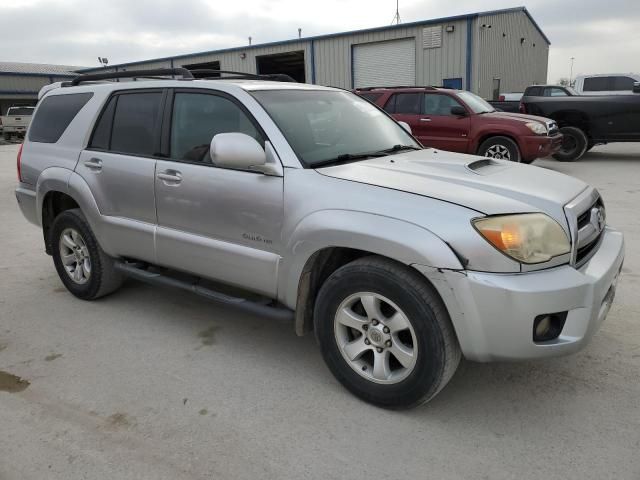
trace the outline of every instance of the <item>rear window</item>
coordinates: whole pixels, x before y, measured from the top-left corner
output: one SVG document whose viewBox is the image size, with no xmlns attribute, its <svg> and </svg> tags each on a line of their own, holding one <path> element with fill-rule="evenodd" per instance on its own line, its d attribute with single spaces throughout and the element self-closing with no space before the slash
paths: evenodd
<svg viewBox="0 0 640 480">
<path fill-rule="evenodd" d="M 405 114 L 420 114 L 421 108 L 421 93 L 399 93 L 393 95 L 384 108 L 388 113 Z"/>
<path fill-rule="evenodd" d="M 38 109 L 37 115 L 33 119 L 29 132 L 29 140 L 33 142 L 48 143 L 53 143 L 57 142 L 77 114 L 93 95 L 92 93 L 81 93 L 77 94 L 70 94 L 56 95 L 45 97 Z"/>
<path fill-rule="evenodd" d="M 34 109 L 34 107 L 12 107 L 7 110 L 7 116 L 29 116 L 33 115 Z"/>
</svg>

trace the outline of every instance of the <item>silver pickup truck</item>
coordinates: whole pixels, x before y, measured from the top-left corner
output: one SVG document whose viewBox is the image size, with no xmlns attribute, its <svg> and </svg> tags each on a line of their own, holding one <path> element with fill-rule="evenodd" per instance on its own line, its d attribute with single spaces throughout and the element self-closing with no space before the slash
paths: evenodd
<svg viewBox="0 0 640 480">
<path fill-rule="evenodd" d="M 13 135 L 23 137 L 31 121 L 35 107 L 23 106 L 8 107 L 6 114 L 0 118 L 0 124 L 2 127 L 2 133 L 5 140 L 9 141 Z"/>
<path fill-rule="evenodd" d="M 183 289 L 262 314 L 291 316 L 298 335 L 313 331 L 329 369 L 344 386 L 364 400 L 388 408 L 408 408 L 432 399 L 452 377 L 462 356 L 477 361 L 533 359 L 573 353 L 586 344 L 595 333 L 611 307 L 624 255 L 623 235 L 606 225 L 604 201 L 595 189 L 577 179 L 534 166 L 422 148 L 406 128 L 377 107 L 347 91 L 312 85 L 277 82 L 259 78 L 195 80 L 181 70 L 169 71 L 184 78 L 100 83 L 106 74 L 78 78 L 69 84 L 46 89 L 19 155 L 17 199 L 25 218 L 42 228 L 45 246 L 66 289 L 81 299 L 92 300 L 117 290 L 125 276 Z M 120 76 L 153 76 L 160 72 L 121 72 Z"/>
</svg>

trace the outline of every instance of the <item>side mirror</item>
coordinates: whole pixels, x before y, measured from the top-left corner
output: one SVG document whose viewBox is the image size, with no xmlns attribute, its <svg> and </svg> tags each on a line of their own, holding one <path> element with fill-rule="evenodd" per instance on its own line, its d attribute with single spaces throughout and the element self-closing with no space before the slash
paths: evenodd
<svg viewBox="0 0 640 480">
<path fill-rule="evenodd" d="M 212 140 L 210 146 L 210 156 L 214 165 L 226 168 L 245 170 L 260 170 L 267 162 L 266 153 L 257 141 L 244 133 L 233 133 L 223 133 L 215 135 Z"/>
<path fill-rule="evenodd" d="M 412 134 L 412 131 L 410 125 L 405 122 L 401 121 L 398 121 L 399 125 L 406 131 L 410 134 Z"/>
<path fill-rule="evenodd" d="M 633 93 L 640 93 L 640 82 L 634 82 L 633 89 Z"/>
<path fill-rule="evenodd" d="M 467 112 L 464 107 L 460 106 L 461 105 L 452 106 L 450 111 L 452 115 L 457 116 L 467 116 Z"/>
</svg>

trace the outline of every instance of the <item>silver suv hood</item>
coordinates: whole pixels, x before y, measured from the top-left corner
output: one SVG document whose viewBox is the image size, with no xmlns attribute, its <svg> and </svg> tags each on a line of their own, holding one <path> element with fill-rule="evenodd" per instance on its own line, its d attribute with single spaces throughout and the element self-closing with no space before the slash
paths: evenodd
<svg viewBox="0 0 640 480">
<path fill-rule="evenodd" d="M 503 161 L 430 149 L 422 150 L 318 169 L 319 173 L 332 177 L 383 187 L 429 197 L 460 205 L 488 215 L 495 214 L 541 211 L 551 215 L 562 224 L 567 225 L 562 207 L 589 186 L 575 178 L 543 168 Z"/>
</svg>

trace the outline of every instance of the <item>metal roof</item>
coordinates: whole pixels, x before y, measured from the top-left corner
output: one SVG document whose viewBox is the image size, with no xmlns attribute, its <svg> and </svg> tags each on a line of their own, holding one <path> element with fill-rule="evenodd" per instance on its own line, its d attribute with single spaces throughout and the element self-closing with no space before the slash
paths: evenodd
<svg viewBox="0 0 640 480">
<path fill-rule="evenodd" d="M 0 62 L 0 73 L 10 74 L 46 76 L 69 75 L 76 71 L 85 68 L 78 66 L 57 65 L 49 64 L 25 63 L 17 62 Z"/>
<path fill-rule="evenodd" d="M 191 53 L 138 61 L 109 65 L 109 68 L 133 66 L 145 63 L 167 61 L 178 59 L 182 59 L 204 55 L 217 54 L 236 51 L 244 51 L 258 48 L 325 39 L 354 34 L 367 33 L 432 24 L 436 24 L 462 20 L 467 20 L 476 18 L 482 16 L 486 16 L 517 12 L 522 12 L 526 15 L 548 44 L 551 45 L 550 41 L 528 11 L 525 6 L 486 11 L 481 12 L 412 22 L 394 25 L 370 28 L 315 36 L 298 38 L 280 41 L 236 47 Z M 77 72 L 87 72 L 101 69 L 102 67 L 78 69 Z"/>
</svg>

